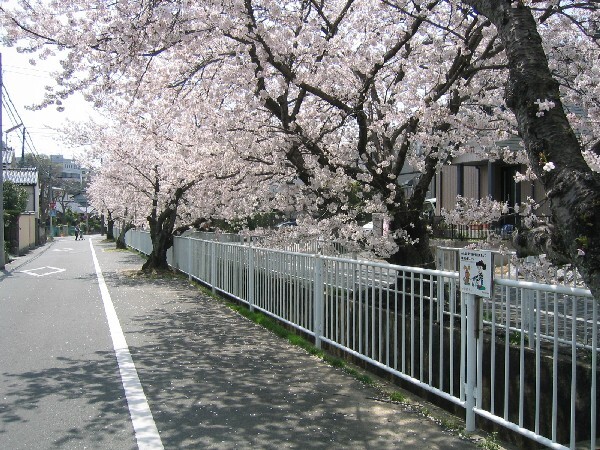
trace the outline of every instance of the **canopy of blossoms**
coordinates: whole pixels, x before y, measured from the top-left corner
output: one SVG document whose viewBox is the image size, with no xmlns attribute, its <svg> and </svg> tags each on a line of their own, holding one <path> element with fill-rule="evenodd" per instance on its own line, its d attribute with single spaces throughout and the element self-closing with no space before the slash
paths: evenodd
<svg viewBox="0 0 600 450">
<path fill-rule="evenodd" d="M 588 149 L 598 135 L 599 77 L 596 6 L 569 1 L 515 1 L 503 6 L 484 1 L 334 0 L 326 2 L 286 0 L 171 1 L 167 2 L 55 0 L 20 3 L 16 7 L 2 6 L 6 37 L 41 59 L 55 52 L 62 60 L 58 89 L 50 90 L 42 105 L 56 104 L 75 91 L 81 91 L 100 108 L 114 109 L 114 98 L 121 98 L 139 109 L 138 129 L 153 130 L 155 138 L 125 145 L 120 162 L 149 175 L 158 166 L 180 177 L 163 179 L 165 200 L 176 187 L 196 180 L 184 208 L 189 218 L 205 214 L 228 218 L 270 210 L 294 213 L 311 232 L 347 240 L 361 240 L 358 224 L 367 214 L 384 213 L 390 226 L 386 244 L 374 243 L 392 261 L 418 264 L 431 262 L 427 230 L 419 214 L 435 172 L 461 154 L 472 153 L 482 158 L 530 165 L 518 178 L 550 180 L 567 167 L 581 167 L 571 152 L 539 151 L 525 143 L 522 152 L 499 147 L 498 142 L 523 133 L 522 119 L 511 111 L 505 90 L 511 71 L 506 38 L 494 20 L 497 14 L 534 18 L 551 75 L 560 84 L 560 98 L 548 98 L 543 86 L 527 108 L 531 117 L 543 120 L 565 110 L 569 127 L 578 130 L 578 149 Z M 459 204 L 461 221 L 492 221 L 501 205 L 489 206 L 487 215 Z M 409 191 L 402 186 L 407 172 L 414 173 L 413 189 Z M 208 192 L 217 192 L 218 202 L 203 204 Z M 589 167 L 597 167 L 597 154 L 586 153 Z M 117 138 L 125 139 L 119 122 L 113 130 Z M 574 114 L 574 105 L 586 114 Z"/>
</svg>

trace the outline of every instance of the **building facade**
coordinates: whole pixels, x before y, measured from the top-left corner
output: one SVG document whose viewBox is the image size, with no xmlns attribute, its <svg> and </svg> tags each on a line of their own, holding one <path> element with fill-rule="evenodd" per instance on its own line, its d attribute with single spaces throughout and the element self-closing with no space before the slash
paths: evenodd
<svg viewBox="0 0 600 450">
<path fill-rule="evenodd" d="M 76 161 L 72 159 L 66 158 L 62 155 L 50 155 L 51 162 L 61 167 L 61 172 L 59 177 L 63 179 L 69 179 L 76 180 L 83 184 L 84 180 L 84 174 L 87 174 L 87 171 L 80 166 Z"/>
<path fill-rule="evenodd" d="M 17 224 L 9 230 L 9 234 L 8 239 L 13 250 L 21 254 L 40 244 L 40 205 L 39 201 L 40 193 L 37 168 L 28 168 L 18 169 L 10 168 L 3 171 L 4 181 L 10 181 L 15 184 L 26 190 L 27 194 L 27 204 L 24 212 L 20 214 Z"/>
</svg>

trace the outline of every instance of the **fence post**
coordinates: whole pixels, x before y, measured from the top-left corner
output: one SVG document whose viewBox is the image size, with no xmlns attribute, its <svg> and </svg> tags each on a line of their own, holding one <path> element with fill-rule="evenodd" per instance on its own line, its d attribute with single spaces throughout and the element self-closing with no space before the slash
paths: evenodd
<svg viewBox="0 0 600 450">
<path fill-rule="evenodd" d="M 210 282 L 213 295 L 216 291 L 217 271 L 216 243 L 216 241 L 211 241 L 211 278 Z"/>
<path fill-rule="evenodd" d="M 476 397 L 477 357 L 476 333 L 477 331 L 476 320 L 478 319 L 478 315 L 476 311 L 476 299 L 474 294 L 463 293 L 466 297 L 466 316 L 467 320 L 466 327 L 466 370 L 465 393 L 466 405 L 465 403 L 466 413 L 466 431 L 471 432 L 475 431 L 475 414 L 474 409 L 476 405 L 475 401 Z"/>
<path fill-rule="evenodd" d="M 188 236 L 188 278 L 190 282 L 192 279 L 192 241 L 191 236 Z"/>
<path fill-rule="evenodd" d="M 179 270 L 180 268 L 179 263 L 177 260 L 176 249 L 175 251 L 176 246 L 175 242 L 177 238 L 175 235 L 173 238 L 173 243 L 171 247 L 171 248 L 167 250 L 167 262 L 168 264 L 169 255 L 169 251 L 170 249 L 171 255 L 171 265 L 173 269 Z"/>
<path fill-rule="evenodd" d="M 248 248 L 248 299 L 250 311 L 254 311 L 255 291 L 254 254 L 254 248 L 251 242 Z"/>
<path fill-rule="evenodd" d="M 321 338 L 323 331 L 323 261 L 321 255 L 315 255 L 314 274 L 314 287 L 313 291 L 314 305 L 314 312 L 313 310 L 314 320 L 315 345 L 319 350 L 321 347 Z"/>
</svg>

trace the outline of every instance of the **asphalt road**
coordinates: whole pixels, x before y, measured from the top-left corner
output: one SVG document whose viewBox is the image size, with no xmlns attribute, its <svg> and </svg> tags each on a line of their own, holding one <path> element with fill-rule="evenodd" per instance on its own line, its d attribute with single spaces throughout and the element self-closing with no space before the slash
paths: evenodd
<svg viewBox="0 0 600 450">
<path fill-rule="evenodd" d="M 6 267 L 10 272 L 0 280 L 0 420 L 0 449 L 83 448 L 103 448 L 126 449 L 136 448 L 136 444 L 102 302 L 88 241 L 76 241 L 72 238 L 59 240 L 34 254 L 20 259 Z"/>
<path fill-rule="evenodd" d="M 408 408 L 376 400 L 377 392 L 250 322 L 179 278 L 172 280 L 145 278 L 136 273 L 143 261 L 135 253 L 114 251 L 114 244 L 104 243 L 97 237 L 92 240 L 60 239 L 9 264 L 0 278 L 0 449 L 99 449 L 166 448 L 170 449 L 297 448 L 320 449 L 345 448 L 470 449 L 476 445 L 443 431 L 439 426 Z"/>
</svg>

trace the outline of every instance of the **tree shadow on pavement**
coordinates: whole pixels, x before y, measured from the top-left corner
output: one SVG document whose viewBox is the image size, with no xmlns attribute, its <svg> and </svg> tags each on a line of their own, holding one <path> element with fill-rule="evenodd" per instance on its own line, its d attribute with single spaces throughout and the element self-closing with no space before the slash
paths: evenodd
<svg viewBox="0 0 600 450">
<path fill-rule="evenodd" d="M 363 385 L 340 370 L 329 366 L 235 313 L 214 298 L 201 294 L 182 279 L 168 280 L 127 280 L 117 275 L 116 286 L 137 290 L 138 296 L 117 302 L 117 307 L 138 372 L 166 448 L 390 448 L 468 448 L 474 445 L 445 432 L 428 420 L 399 406 L 374 400 L 376 389 Z M 140 296 L 140 291 L 152 291 L 151 297 Z"/>
<path fill-rule="evenodd" d="M 94 406 L 95 416 L 72 421 L 81 425 L 67 430 L 65 435 L 56 438 L 57 430 L 51 430 L 54 440 L 51 445 L 58 447 L 77 447 L 83 443 L 91 443 L 99 448 L 107 448 L 114 445 L 114 439 L 122 436 L 126 441 L 118 440 L 121 444 L 119 448 L 132 448 L 124 443 L 128 441 L 133 443 L 123 389 L 118 379 L 118 371 L 114 352 L 96 352 L 93 359 L 84 360 L 60 357 L 56 359 L 56 367 L 42 370 L 19 373 L 3 373 L 5 381 L 5 395 L 0 405 L 0 435 L 6 433 L 6 427 L 15 422 L 27 423 L 43 409 L 46 413 L 51 409 L 53 414 L 58 414 L 65 408 L 82 403 Z M 71 411 L 75 416 L 78 412 Z"/>
</svg>

